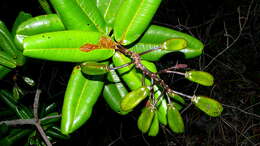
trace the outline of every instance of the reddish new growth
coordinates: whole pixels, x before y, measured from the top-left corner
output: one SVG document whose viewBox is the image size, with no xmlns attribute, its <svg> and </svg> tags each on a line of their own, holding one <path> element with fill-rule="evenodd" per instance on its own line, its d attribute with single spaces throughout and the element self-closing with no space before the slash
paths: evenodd
<svg viewBox="0 0 260 146">
<path fill-rule="evenodd" d="M 116 43 L 111 40 L 110 38 L 102 36 L 100 39 L 98 44 L 97 45 L 93 44 L 86 44 L 80 47 L 80 50 L 85 52 L 89 52 L 96 49 L 106 48 L 107 49 L 115 49 Z"/>
</svg>

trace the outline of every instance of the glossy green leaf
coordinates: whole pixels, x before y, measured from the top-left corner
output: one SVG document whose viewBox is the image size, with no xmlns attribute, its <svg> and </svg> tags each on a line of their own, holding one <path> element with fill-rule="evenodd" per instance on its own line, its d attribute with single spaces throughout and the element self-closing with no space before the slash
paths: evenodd
<svg viewBox="0 0 260 146">
<path fill-rule="evenodd" d="M 154 117 L 149 130 L 148 135 L 149 136 L 156 136 L 159 132 L 159 125 L 158 114 L 159 113 L 155 112 Z"/>
<path fill-rule="evenodd" d="M 94 1 L 92 0 L 75 0 L 80 7 L 83 11 L 85 14 L 95 26 L 99 32 L 105 33 L 108 34 L 109 32 L 109 30 L 104 19 L 96 6 Z"/>
<path fill-rule="evenodd" d="M 175 133 L 183 133 L 184 131 L 184 125 L 183 120 L 180 113 L 179 112 L 177 108 L 176 108 L 172 105 L 168 105 L 168 109 L 167 113 L 168 123 L 171 130 Z"/>
<path fill-rule="evenodd" d="M 121 104 L 121 100 L 125 97 L 128 92 L 124 85 L 121 82 L 119 77 L 115 71 L 113 70 L 111 70 L 107 75 L 107 77 L 109 81 L 109 83 L 105 85 L 103 92 L 103 95 L 105 100 L 111 109 L 112 109 L 116 112 L 122 115 L 124 115 L 128 113 L 129 112 L 122 111 L 120 104 Z M 109 66 L 112 67 L 114 66 Z"/>
<path fill-rule="evenodd" d="M 12 35 L 15 36 L 16 35 L 16 31 L 19 25 L 23 22 L 31 18 L 33 16 L 29 13 L 27 13 L 22 11 L 20 12 L 19 12 L 18 16 L 17 16 L 15 21 L 12 27 Z"/>
<path fill-rule="evenodd" d="M 120 76 L 127 85 L 131 90 L 134 90 L 142 86 L 142 81 L 137 73 L 137 72 L 133 64 L 130 65 L 119 69 L 117 69 L 117 70 Z M 115 67 L 123 65 L 131 62 L 131 59 L 127 57 L 121 53 L 120 52 L 116 52 L 112 58 L 113 62 L 113 63 L 115 66 Z"/>
<path fill-rule="evenodd" d="M 101 75 L 109 72 L 109 67 L 106 62 L 104 63 L 93 62 L 87 61 L 89 62 L 85 62 L 80 65 L 81 69 L 81 70 L 84 74 L 91 75 Z"/>
<path fill-rule="evenodd" d="M 174 52 L 172 51 L 158 49 L 156 50 L 155 50 L 146 54 L 142 55 L 141 58 L 145 60 L 152 61 L 156 61 L 160 60 L 160 58 L 169 53 Z M 141 53 L 154 48 L 160 48 L 161 46 L 161 44 L 159 43 L 138 43 L 136 44 L 129 49 L 130 50 L 136 53 Z"/>
<path fill-rule="evenodd" d="M 157 68 L 155 64 L 146 60 L 141 60 L 142 65 L 143 65 L 150 71 L 154 73 L 157 73 Z"/>
<path fill-rule="evenodd" d="M 74 68 L 68 83 L 64 99 L 62 111 L 61 130 L 62 133 L 66 135 L 73 132 L 83 125 L 90 117 L 92 113 L 92 109 L 98 98 L 103 88 L 104 83 L 103 82 L 101 76 L 95 76 L 87 77 L 83 76 L 83 75 L 79 66 L 74 67 Z"/>
<path fill-rule="evenodd" d="M 38 0 L 39 3 L 41 7 L 45 12 L 45 13 L 50 14 L 52 13 L 51 7 L 48 1 L 46 0 Z"/>
<path fill-rule="evenodd" d="M 95 26 L 91 21 L 85 14 L 75 0 L 49 0 L 56 11 L 58 15 L 61 19 L 63 23 L 67 29 L 79 30 L 96 31 L 96 27 Z"/>
<path fill-rule="evenodd" d="M 159 106 L 157 111 L 156 111 L 158 114 L 158 119 L 161 124 L 166 125 L 167 125 L 167 103 L 165 99 L 164 98 Z"/>
<path fill-rule="evenodd" d="M 33 35 L 41 33 L 56 31 L 60 31 L 65 30 L 64 26 L 62 22 L 59 17 L 55 14 L 50 14 L 48 15 L 43 15 L 31 18 L 25 21 L 19 25 L 16 31 L 16 34 L 23 35 Z"/>
<path fill-rule="evenodd" d="M 200 55 L 201 55 L 202 52 L 204 47 L 203 43 L 197 39 L 185 33 L 181 32 L 168 28 L 160 26 L 155 25 L 151 25 L 144 34 L 139 42 L 142 43 L 157 43 L 159 44 L 165 41 L 166 40 L 173 38 L 179 38 L 183 39 L 187 41 L 187 48 L 180 50 L 180 52 L 184 53 L 185 57 L 187 59 L 196 57 Z"/>
<path fill-rule="evenodd" d="M 119 9 L 122 4 L 124 0 L 96 0 L 96 4 L 97 8 L 98 8 L 107 24 L 111 27 L 113 27 L 115 19 L 118 13 Z"/>
<path fill-rule="evenodd" d="M 5 90 L 1 89 L 0 90 L 0 100 L 5 103 L 8 107 L 14 111 L 16 110 L 17 103 L 13 97 L 12 94 Z"/>
<path fill-rule="evenodd" d="M 66 140 L 70 138 L 70 136 L 62 134 L 60 129 L 58 127 L 54 126 L 52 127 L 47 129 L 46 131 L 46 135 L 51 137 L 54 138 L 62 139 Z"/>
<path fill-rule="evenodd" d="M 121 103 L 121 109 L 124 111 L 129 111 L 133 109 L 135 107 L 148 96 L 149 92 L 150 92 L 148 87 L 147 86 L 143 86 L 139 88 L 132 91 L 127 94 L 126 95 L 122 100 Z"/>
<path fill-rule="evenodd" d="M 76 62 L 91 61 L 97 61 L 104 60 L 109 58 L 113 55 L 115 51 L 111 49 L 102 48 L 87 52 L 81 50 L 80 47 L 87 43 L 92 44 L 98 44 L 101 37 L 101 33 L 96 32 L 76 31 L 70 30 L 72 31 L 65 31 L 45 33 L 32 36 L 26 37 L 23 42 L 24 50 L 23 54 L 26 56 L 35 58 L 48 60 L 55 61 Z"/>
<path fill-rule="evenodd" d="M 154 115 L 155 111 L 150 107 L 145 107 L 142 111 L 141 115 L 138 118 L 138 123 L 137 123 L 139 130 L 143 133 L 149 132 L 148 131 L 149 129 L 153 120 Z"/>
<path fill-rule="evenodd" d="M 11 70 L 11 69 L 4 66 L 0 65 L 0 80 L 4 78 Z"/>
<path fill-rule="evenodd" d="M 194 96 L 191 100 L 194 105 L 208 115 L 214 117 L 220 116 L 222 111 L 223 111 L 223 108 L 221 104 L 217 101 L 213 99 L 203 96 Z"/>
<path fill-rule="evenodd" d="M 8 54 L 3 51 L 0 50 L 0 65 L 11 68 L 15 68 L 16 67 L 16 63 L 14 59 Z"/>
<path fill-rule="evenodd" d="M 212 86 L 214 83 L 214 77 L 210 74 L 206 72 L 200 71 L 189 71 L 185 73 L 185 78 L 193 82 L 195 82 L 202 85 L 207 86 Z"/>
<path fill-rule="evenodd" d="M 163 43 L 161 47 L 161 49 L 166 50 L 172 51 L 176 51 L 181 50 L 187 47 L 187 41 L 183 39 L 178 38 L 175 38 L 167 40 L 164 42 Z"/>
<path fill-rule="evenodd" d="M 17 49 L 13 41 L 13 37 L 5 25 L 1 20 L 0 22 L 0 48 L 1 48 L 7 53 L 14 58 L 15 58 L 18 56 L 16 55 Z"/>
<path fill-rule="evenodd" d="M 14 129 L 13 131 L 15 131 L 14 134 L 11 134 L 5 137 L 0 139 L 0 145 L 9 146 L 13 145 L 15 142 L 29 135 L 32 131 L 31 129 L 17 129 L 19 130 Z"/>
<path fill-rule="evenodd" d="M 116 41 L 119 42 L 124 45 L 127 45 L 133 42 L 138 39 L 148 26 L 154 15 L 161 2 L 161 0 L 125 0 L 122 4 L 120 8 L 116 17 L 115 23 L 114 26 L 114 33 Z"/>
</svg>

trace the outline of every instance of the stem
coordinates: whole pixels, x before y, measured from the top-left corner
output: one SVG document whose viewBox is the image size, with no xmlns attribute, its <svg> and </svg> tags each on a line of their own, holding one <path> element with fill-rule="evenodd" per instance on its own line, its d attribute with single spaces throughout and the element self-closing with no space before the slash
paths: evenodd
<svg viewBox="0 0 260 146">
<path fill-rule="evenodd" d="M 159 50 L 162 48 L 160 47 L 155 47 L 157 48 L 153 48 L 149 50 L 147 50 L 141 53 L 139 53 L 140 56 L 154 51 Z"/>
<path fill-rule="evenodd" d="M 184 97 L 186 97 L 190 99 L 194 97 L 193 96 L 187 95 L 177 91 L 172 90 L 165 82 L 165 81 L 158 77 L 157 74 L 158 73 L 154 73 L 150 71 L 144 66 L 142 65 L 141 60 L 140 54 L 135 53 L 127 49 L 120 45 L 117 45 L 116 47 L 116 51 L 117 50 L 122 53 L 126 55 L 130 56 L 130 57 L 133 61 L 134 65 L 135 63 L 136 68 L 140 69 L 143 73 L 144 75 L 148 76 L 152 79 L 153 79 L 155 83 L 163 87 L 167 93 L 174 93 Z"/>
<path fill-rule="evenodd" d="M 129 63 L 119 66 L 115 67 L 112 68 L 108 67 L 108 70 L 114 70 L 118 69 L 123 68 L 132 64 L 133 64 L 133 62 L 129 62 Z"/>
</svg>

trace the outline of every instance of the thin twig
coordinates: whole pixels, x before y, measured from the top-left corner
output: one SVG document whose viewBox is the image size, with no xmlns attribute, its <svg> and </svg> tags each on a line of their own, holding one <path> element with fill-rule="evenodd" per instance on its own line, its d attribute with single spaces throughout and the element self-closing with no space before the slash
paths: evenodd
<svg viewBox="0 0 260 146">
<path fill-rule="evenodd" d="M 35 120 L 33 119 L 16 119 L 16 120 L 2 121 L 1 120 L 0 125 L 3 124 L 5 124 L 9 126 L 24 125 L 34 125 L 35 124 Z"/>
<path fill-rule="evenodd" d="M 42 90 L 38 89 L 37 88 L 34 100 L 33 109 L 34 117 L 36 121 L 40 120 L 38 118 L 38 111 L 39 103 L 39 99 L 41 92 L 41 91 Z"/>
<path fill-rule="evenodd" d="M 38 131 L 42 137 L 45 142 L 47 146 L 52 146 L 52 145 L 44 131 L 40 124 L 41 123 L 35 123 L 35 125 L 38 130 Z"/>
<path fill-rule="evenodd" d="M 260 118 L 260 115 L 254 114 L 255 113 L 250 113 L 237 107 L 224 104 L 221 104 L 225 107 L 231 108 L 237 110 L 238 110 L 243 113 L 257 118 Z"/>
</svg>

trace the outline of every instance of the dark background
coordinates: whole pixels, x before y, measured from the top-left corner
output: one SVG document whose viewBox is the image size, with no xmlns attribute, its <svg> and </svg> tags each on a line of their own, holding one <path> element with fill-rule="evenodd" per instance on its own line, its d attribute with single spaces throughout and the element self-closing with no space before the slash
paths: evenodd
<svg viewBox="0 0 260 146">
<path fill-rule="evenodd" d="M 191 69 L 204 69 L 214 75 L 216 81 L 214 87 L 201 87 L 181 79 L 173 79 L 172 75 L 166 75 L 162 77 L 172 86 L 181 91 L 188 94 L 195 92 L 199 94 L 209 95 L 224 104 L 224 111 L 221 117 L 217 118 L 210 118 L 192 106 L 183 112 L 183 116 L 186 130 L 184 134 L 175 134 L 170 131 L 168 127 L 161 126 L 159 135 L 156 137 L 150 137 L 141 134 L 138 130 L 136 123 L 137 118 L 140 113 L 137 109 L 129 115 L 125 116 L 120 116 L 110 110 L 101 97 L 94 108 L 92 116 L 86 124 L 72 135 L 70 140 L 57 140 L 56 145 L 166 145 L 175 146 L 180 145 L 253 145 L 260 142 L 260 126 L 259 121 L 260 109 L 259 105 L 260 99 L 260 58 L 259 54 L 260 24 L 260 3 L 254 0 L 252 5 L 250 0 L 164 0 L 161 5 L 154 18 L 152 23 L 165 26 L 188 33 L 200 39 L 205 45 L 204 54 L 200 57 L 194 59 L 186 60 L 179 54 L 172 54 L 165 57 L 157 64 L 161 69 L 174 65 L 177 61 L 180 63 L 187 63 Z M 68 64 L 31 60 L 26 67 L 16 70 L 17 73 L 23 76 L 29 76 L 39 83 L 43 91 L 41 102 L 57 102 L 61 106 L 62 100 L 66 86 L 73 64 Z M 1 0 L 0 5 L 0 20 L 4 21 L 10 29 L 16 17 L 20 10 L 31 13 L 34 16 L 44 14 L 36 0 L 25 0 L 21 1 L 7 0 Z M 243 31 L 240 31 L 238 10 L 241 13 L 241 23 L 247 21 Z M 215 60 L 205 69 L 204 67 L 218 54 L 225 49 L 227 50 Z M 234 40 L 235 42 L 231 47 L 227 48 L 227 40 L 225 29 L 230 36 L 230 45 Z M 8 77 L 1 85 L 12 86 L 8 82 Z M 33 95 L 28 94 L 28 98 L 33 102 Z M 48 97 L 48 101 L 44 100 L 44 97 Z M 26 90 L 35 90 L 28 87 Z M 10 79 L 14 73 L 8 76 Z M 56 109 L 61 110 L 60 106 Z M 248 19 L 244 19 L 248 15 Z"/>
</svg>

